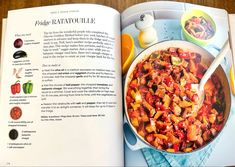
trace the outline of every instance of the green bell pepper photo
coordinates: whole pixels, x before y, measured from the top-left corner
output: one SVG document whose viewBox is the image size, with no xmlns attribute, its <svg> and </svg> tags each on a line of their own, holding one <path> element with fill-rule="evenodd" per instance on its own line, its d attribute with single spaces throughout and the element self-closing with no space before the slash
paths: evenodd
<svg viewBox="0 0 235 167">
<path fill-rule="evenodd" d="M 23 84 L 23 92 L 26 94 L 31 94 L 33 90 L 33 83 L 31 83 L 30 79 L 28 82 Z"/>
</svg>

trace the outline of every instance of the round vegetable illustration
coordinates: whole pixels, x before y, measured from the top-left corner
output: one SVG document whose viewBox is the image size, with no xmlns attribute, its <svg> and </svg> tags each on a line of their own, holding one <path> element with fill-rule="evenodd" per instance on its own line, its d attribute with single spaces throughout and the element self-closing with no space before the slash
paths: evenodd
<svg viewBox="0 0 235 167">
<path fill-rule="evenodd" d="M 14 47 L 16 48 L 20 48 L 23 44 L 23 40 L 19 38 L 15 40 L 14 43 Z"/>
<path fill-rule="evenodd" d="M 13 140 L 17 139 L 18 135 L 18 131 L 15 129 L 11 129 L 13 130 L 10 130 L 9 134 L 9 138 Z"/>
<path fill-rule="evenodd" d="M 22 111 L 20 107 L 13 107 L 10 112 L 10 115 L 12 119 L 17 120 L 22 116 Z"/>
</svg>

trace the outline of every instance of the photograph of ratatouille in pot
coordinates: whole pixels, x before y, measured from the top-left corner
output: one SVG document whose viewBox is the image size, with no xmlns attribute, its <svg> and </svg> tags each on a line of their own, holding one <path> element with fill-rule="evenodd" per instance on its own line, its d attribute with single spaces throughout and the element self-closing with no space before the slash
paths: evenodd
<svg viewBox="0 0 235 167">
<path fill-rule="evenodd" d="M 210 64 L 206 64 L 201 60 L 204 55 L 191 51 L 186 48 L 170 46 L 163 49 L 156 49 L 148 55 L 141 55 L 144 57 L 138 60 L 127 75 L 125 89 L 125 103 L 127 117 L 135 132 L 147 143 L 158 150 L 174 153 L 186 153 L 191 152 L 205 146 L 215 138 L 224 126 L 228 115 L 225 111 L 226 106 L 225 101 L 225 92 L 218 75 L 213 74 L 206 83 L 204 87 L 204 93 L 205 95 L 202 106 L 198 109 L 196 109 L 200 100 L 197 90 L 192 86 L 199 83 Z M 177 43 L 185 43 L 180 41 Z"/>
</svg>

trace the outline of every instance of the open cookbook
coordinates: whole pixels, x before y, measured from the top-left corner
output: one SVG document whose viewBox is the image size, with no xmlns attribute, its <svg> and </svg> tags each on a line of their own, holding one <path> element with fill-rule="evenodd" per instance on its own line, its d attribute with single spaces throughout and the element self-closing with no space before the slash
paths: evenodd
<svg viewBox="0 0 235 167">
<path fill-rule="evenodd" d="M 0 166 L 202 166 L 235 165 L 235 108 L 234 59 L 232 55 L 235 51 L 235 15 L 229 15 L 225 10 L 178 2 L 159 1 L 138 4 L 127 9 L 121 13 L 109 7 L 92 4 L 70 4 L 23 9 L 9 11 L 7 18 L 3 20 L 1 56 L 0 119 Z"/>
</svg>

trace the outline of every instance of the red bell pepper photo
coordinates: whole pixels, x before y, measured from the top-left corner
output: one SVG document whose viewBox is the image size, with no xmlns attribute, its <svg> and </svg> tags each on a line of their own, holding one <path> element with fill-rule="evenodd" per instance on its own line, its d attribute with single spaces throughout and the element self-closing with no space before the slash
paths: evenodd
<svg viewBox="0 0 235 167">
<path fill-rule="evenodd" d="M 16 84 L 11 85 L 11 93 L 14 95 L 20 93 L 21 89 L 21 86 L 19 82 L 21 82 L 19 80 L 14 83 Z"/>
</svg>

